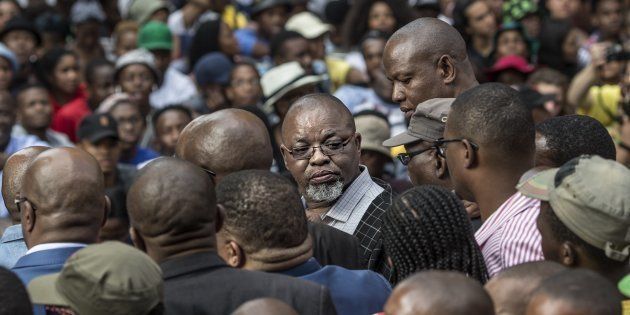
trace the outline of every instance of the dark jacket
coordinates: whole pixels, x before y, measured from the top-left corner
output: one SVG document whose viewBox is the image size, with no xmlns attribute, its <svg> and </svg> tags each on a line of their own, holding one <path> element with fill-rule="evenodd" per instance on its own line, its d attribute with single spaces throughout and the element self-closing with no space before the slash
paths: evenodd
<svg viewBox="0 0 630 315">
<path fill-rule="evenodd" d="M 323 265 L 334 265 L 353 270 L 367 269 L 366 261 L 362 256 L 362 250 L 358 239 L 354 236 L 324 224 L 309 222 L 308 229 L 313 241 L 313 256 L 317 261 Z"/>
<path fill-rule="evenodd" d="M 209 251 L 171 259 L 161 263 L 164 279 L 164 302 L 167 314 L 229 314 L 242 304 L 250 300 L 266 297 L 276 298 L 290 305 L 300 314 L 327 315 L 336 313 L 329 291 L 323 286 L 303 280 L 282 275 L 242 270 L 229 267 L 214 251 Z"/>
</svg>

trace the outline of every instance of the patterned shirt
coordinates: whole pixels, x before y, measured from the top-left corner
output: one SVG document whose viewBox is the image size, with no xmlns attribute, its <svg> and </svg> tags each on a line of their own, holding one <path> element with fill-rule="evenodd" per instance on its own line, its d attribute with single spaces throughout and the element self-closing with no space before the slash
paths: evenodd
<svg viewBox="0 0 630 315">
<path fill-rule="evenodd" d="M 475 238 L 481 248 L 490 278 L 503 269 L 511 266 L 531 261 L 544 260 L 541 245 L 541 236 L 536 225 L 536 221 L 540 208 L 540 201 L 523 195 L 519 191 L 504 202 L 483 224 L 475 234 Z"/>
<path fill-rule="evenodd" d="M 354 234 L 356 229 L 368 208 L 376 197 L 384 191 L 382 187 L 375 183 L 370 176 L 367 168 L 363 167 L 363 169 L 359 176 L 355 179 L 333 206 L 331 207 L 329 211 L 321 215 L 322 222 L 330 226 L 336 228 L 349 234 Z"/>
</svg>

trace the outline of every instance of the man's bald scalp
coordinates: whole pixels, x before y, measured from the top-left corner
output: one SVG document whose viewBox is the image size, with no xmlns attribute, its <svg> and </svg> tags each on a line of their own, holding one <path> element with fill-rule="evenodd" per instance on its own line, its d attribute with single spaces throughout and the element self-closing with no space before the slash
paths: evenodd
<svg viewBox="0 0 630 315">
<path fill-rule="evenodd" d="M 285 303 L 279 300 L 272 298 L 261 298 L 249 301 L 243 304 L 234 311 L 231 315 L 246 315 L 250 314 L 267 315 L 296 315 L 298 314 L 292 307 Z"/>
<path fill-rule="evenodd" d="M 447 314 L 495 314 L 491 298 L 479 283 L 460 273 L 449 271 L 439 271 L 435 270 L 417 273 L 401 282 L 395 289 L 386 306 L 386 311 L 393 304 L 397 304 L 396 310 L 407 310 L 402 315 L 418 313 L 419 314 L 432 314 L 436 315 Z"/>
<path fill-rule="evenodd" d="M 339 125 L 343 124 L 355 131 L 356 131 L 354 119 L 349 109 L 336 97 L 327 93 L 315 93 L 306 95 L 298 99 L 292 104 L 285 117 L 282 128 L 282 136 L 283 140 L 288 139 L 289 135 L 285 135 L 285 126 L 294 123 L 295 118 L 303 117 L 307 115 L 306 113 L 315 115 L 316 116 L 320 114 L 332 114 L 339 118 Z"/>
<path fill-rule="evenodd" d="M 458 61 L 462 61 L 467 59 L 467 55 L 466 44 L 460 33 L 453 27 L 447 23 L 435 18 L 427 17 L 417 19 L 409 23 L 398 30 L 390 37 L 389 42 L 398 42 L 408 40 L 417 51 L 416 53 L 426 57 L 438 57 L 444 55 L 448 55 Z"/>
<path fill-rule="evenodd" d="M 20 222 L 20 215 L 14 201 L 21 188 L 24 175 L 29 165 L 39 154 L 51 148 L 42 146 L 31 146 L 18 151 L 9 157 L 6 162 L 3 170 L 2 187 L 2 194 L 4 202 L 13 221 L 14 222 Z"/>
<path fill-rule="evenodd" d="M 180 136 L 176 146 L 176 156 L 223 176 L 233 172 L 249 169 L 270 169 L 273 159 L 271 141 L 267 129 L 262 121 L 252 113 L 239 109 L 224 109 L 211 114 L 198 117 L 186 126 Z"/>
<path fill-rule="evenodd" d="M 64 225 L 71 224 L 100 226 L 105 206 L 104 181 L 102 172 L 97 161 L 88 152 L 75 148 L 54 148 L 41 153 L 33 160 L 24 175 L 23 184 L 21 191 L 22 197 L 26 197 L 37 209 L 37 216 L 48 217 L 53 221 L 59 222 L 64 221 Z"/>
<path fill-rule="evenodd" d="M 216 199 L 213 185 L 206 173 L 198 167 L 186 161 L 171 157 L 162 157 L 151 162 L 142 169 L 137 176 L 127 195 L 127 207 L 132 226 L 145 237 L 156 237 L 167 234 L 172 237 L 198 233 L 201 231 L 207 233 L 209 226 L 213 229 L 216 213 Z"/>
</svg>

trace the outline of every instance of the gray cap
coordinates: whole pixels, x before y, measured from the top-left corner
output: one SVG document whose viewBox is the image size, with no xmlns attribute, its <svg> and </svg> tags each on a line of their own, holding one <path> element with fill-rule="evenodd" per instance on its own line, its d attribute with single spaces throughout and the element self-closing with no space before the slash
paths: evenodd
<svg viewBox="0 0 630 315">
<path fill-rule="evenodd" d="M 583 240 L 591 245 L 604 251 L 608 258 L 619 261 L 626 261 L 630 253 L 630 170 L 622 164 L 596 156 L 588 156 L 584 155 L 568 162 L 561 167 L 547 170 L 523 180 L 518 184 L 517 189 L 525 196 L 549 202 L 554 213 L 565 226 Z"/>
<path fill-rule="evenodd" d="M 421 140 L 426 141 L 435 141 L 443 137 L 445 126 L 447 119 L 448 113 L 455 98 L 434 98 L 426 101 L 418 105 L 410 121 L 408 130 L 389 139 L 383 142 L 383 146 L 394 147 L 416 142 Z"/>
</svg>

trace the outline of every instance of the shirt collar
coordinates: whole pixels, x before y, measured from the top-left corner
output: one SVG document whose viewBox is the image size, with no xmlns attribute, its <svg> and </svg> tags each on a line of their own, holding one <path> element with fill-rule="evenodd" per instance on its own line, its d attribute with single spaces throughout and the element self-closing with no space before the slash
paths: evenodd
<svg viewBox="0 0 630 315">
<path fill-rule="evenodd" d="M 322 267 L 313 256 L 305 262 L 293 268 L 276 272 L 278 273 L 294 277 L 300 277 L 308 275 L 318 271 Z"/>
<path fill-rule="evenodd" d="M 353 211 L 344 211 L 344 209 L 354 209 L 356 207 L 368 190 L 366 188 L 373 184 L 375 185 L 370 176 L 367 167 L 361 165 L 360 168 L 361 172 L 358 177 L 354 180 L 342 195 L 335 203 L 328 212 L 322 215 L 322 219 L 327 216 L 337 221 L 346 222 L 350 217 Z"/>
<path fill-rule="evenodd" d="M 78 243 L 64 242 L 61 242 L 57 243 L 49 243 L 39 244 L 34 246 L 27 251 L 26 254 L 29 254 L 41 251 L 53 249 L 67 248 L 76 247 L 86 247 L 87 245 L 88 244 Z"/>
</svg>

